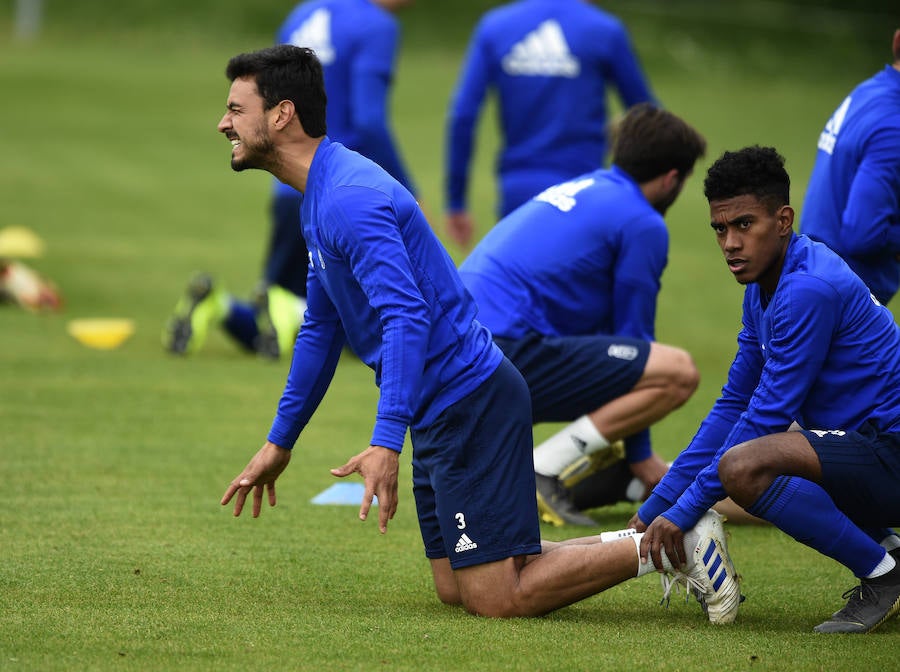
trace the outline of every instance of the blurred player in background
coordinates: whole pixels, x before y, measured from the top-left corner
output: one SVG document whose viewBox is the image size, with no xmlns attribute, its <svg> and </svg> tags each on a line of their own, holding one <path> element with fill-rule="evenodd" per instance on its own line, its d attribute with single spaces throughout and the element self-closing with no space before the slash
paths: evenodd
<svg viewBox="0 0 900 672">
<path fill-rule="evenodd" d="M 296 6 L 277 31 L 276 42 L 311 48 L 319 57 L 324 70 L 328 103 L 327 119 L 331 138 L 375 161 L 415 195 L 416 191 L 397 149 L 388 122 L 389 94 L 394 75 L 400 32 L 399 25 L 392 13 L 414 0 L 310 0 Z M 175 353 L 192 353 L 201 347 L 210 327 L 219 323 L 242 347 L 272 359 L 290 351 L 306 306 L 306 271 L 308 252 L 300 231 L 299 212 L 302 194 L 275 179 L 270 211 L 272 224 L 263 280 L 247 302 L 240 301 L 216 284 L 207 273 L 192 278 L 184 297 L 180 300 L 163 336 L 165 347 Z"/>
<path fill-rule="evenodd" d="M 738 351 L 721 394 L 693 439 L 630 523 L 645 534 L 640 545 L 642 558 L 681 553 L 684 530 L 690 529 L 716 501 L 727 495 L 746 510 L 851 570 L 861 583 L 844 594 L 847 604 L 814 629 L 821 633 L 866 633 L 900 610 L 900 566 L 896 562 L 900 540 L 888 526 L 900 521 L 900 330 L 889 311 L 873 299 L 861 279 L 829 248 L 791 230 L 795 214 L 789 203 L 790 180 L 782 157 L 771 147 L 750 147 L 723 155 L 710 167 L 704 185 L 710 208 L 711 225 L 730 271 L 745 288 L 742 328 L 738 336 Z"/>
<path fill-rule="evenodd" d="M 376 164 L 327 138 L 321 68 L 312 50 L 282 45 L 230 59 L 226 72 L 232 83 L 219 129 L 232 144 L 232 169 L 264 169 L 304 194 L 300 221 L 312 258 L 307 279 L 308 307 L 277 413 L 266 442 L 224 492 L 222 506 L 234 499 L 234 514 L 238 516 L 251 492 L 253 516 L 259 515 L 264 494 L 275 505 L 275 481 L 288 465 L 296 441 L 326 392 L 345 340 L 375 373 L 380 392 L 370 446 L 331 472 L 338 477 L 360 473 L 366 487 L 359 515 L 364 520 L 377 496 L 379 528 L 383 534 L 398 507 L 399 455 L 409 430 L 412 447 L 413 490 L 423 542 L 439 600 L 487 617 L 536 617 L 657 569 L 691 584 L 705 603 L 711 623 L 733 622 L 741 601 L 719 514 L 710 511 L 685 538 L 685 564 L 638 562 L 639 537 L 620 530 L 605 540 L 602 536 L 541 543 L 535 498 L 529 389 L 519 373 L 495 345 L 488 330 L 475 319 L 476 308 L 445 248 L 434 234 L 412 194 Z"/>
<path fill-rule="evenodd" d="M 54 283 L 21 261 L 0 257 L 0 304 L 7 303 L 12 303 L 32 312 L 47 311 L 57 311 L 61 309 L 63 302 L 61 294 Z"/>
<path fill-rule="evenodd" d="M 614 85 L 625 107 L 654 100 L 624 25 L 617 18 L 583 0 L 519 0 L 489 11 L 476 26 L 450 107 L 447 125 L 445 181 L 448 235 L 463 248 L 471 244 L 475 225 L 466 201 L 475 130 L 483 101 L 489 89 L 496 93 L 502 146 L 496 165 L 499 181 L 499 217 L 506 215 L 543 189 L 603 166 L 606 152 L 607 88 Z"/>
<path fill-rule="evenodd" d="M 892 47 L 894 62 L 855 88 L 832 115 L 819 137 L 816 159 L 800 215 L 800 231 L 827 245 L 841 256 L 864 281 L 878 300 L 886 305 L 896 293 L 900 284 L 900 28 L 893 33 Z"/>
<path fill-rule="evenodd" d="M 490 329 L 497 344 L 522 373 L 531 390 L 533 423 L 566 421 L 572 423 L 535 448 L 534 461 L 541 518 L 552 524 L 596 525 L 581 509 L 610 503 L 625 492 L 633 477 L 640 481 L 638 500 L 653 488 L 668 469 L 664 461 L 651 450 L 649 427 L 683 404 L 694 393 L 700 378 L 691 356 L 682 349 L 654 342 L 657 299 L 668 253 L 668 233 L 664 217 L 707 147 L 703 137 L 677 116 L 646 103 L 631 108 L 616 129 L 611 166 L 546 189 L 496 224 L 459 268 L 463 280 L 479 307 L 478 319 Z M 578 482 L 588 506 L 576 506 L 566 485 Z M 615 442 L 625 438 L 625 453 L 615 453 Z M 626 458 L 627 468 L 603 469 Z"/>
</svg>

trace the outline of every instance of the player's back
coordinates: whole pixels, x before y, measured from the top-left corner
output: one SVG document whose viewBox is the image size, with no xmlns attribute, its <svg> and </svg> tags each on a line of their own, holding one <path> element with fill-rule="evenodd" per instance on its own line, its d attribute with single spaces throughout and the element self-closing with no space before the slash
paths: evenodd
<svg viewBox="0 0 900 672">
<path fill-rule="evenodd" d="M 489 332 L 475 320 L 475 304 L 463 286 L 451 257 L 435 235 L 410 192 L 374 162 L 327 139 L 320 145 L 310 169 L 301 215 L 315 281 L 322 286 L 337 310 L 349 342 L 362 361 L 375 370 L 378 380 L 385 359 L 396 360 L 409 352 L 385 352 L 383 348 L 389 342 L 405 351 L 423 350 L 426 368 L 423 384 L 423 408 L 438 399 L 440 408 L 461 398 L 488 377 L 500 362 L 500 353 L 492 345 Z"/>
<path fill-rule="evenodd" d="M 611 84 L 619 62 L 633 54 L 625 27 L 617 18 L 581 0 L 526 0 L 501 7 L 486 14 L 479 27 L 479 38 L 498 96 L 506 148 L 501 160 L 501 171 L 541 163 L 546 167 L 563 169 L 575 174 L 594 169 L 602 164 L 606 140 L 606 87 Z M 624 93 L 627 105 L 653 98 L 638 71 Z"/>
<path fill-rule="evenodd" d="M 607 170 L 599 170 L 547 189 L 511 213 L 490 230 L 460 267 L 460 276 L 479 306 L 478 318 L 497 336 L 519 339 L 531 330 L 546 336 L 617 333 L 616 319 L 625 309 L 615 305 L 615 290 L 618 282 L 648 283 L 653 293 L 658 290 L 659 277 L 666 263 L 668 236 L 663 219 L 647 202 L 636 183 L 617 167 Z"/>
<path fill-rule="evenodd" d="M 326 116 L 329 137 L 356 151 L 361 151 L 362 138 L 354 123 L 353 79 L 364 69 L 377 70 L 387 78 L 391 75 L 398 32 L 396 20 L 390 13 L 368 0 L 311 0 L 297 6 L 289 15 L 279 29 L 277 37 L 278 42 L 310 48 L 315 52 L 323 67 L 324 80 L 328 101 Z"/>
<path fill-rule="evenodd" d="M 876 136 L 900 138 L 900 72 L 887 65 L 884 70 L 857 86 L 833 113 L 819 137 L 816 157 L 800 215 L 800 232 L 826 244 L 847 260 L 858 274 L 880 295 L 893 292 L 897 285 L 900 273 L 894 260 L 894 252 L 884 239 L 884 230 L 874 222 L 869 228 L 861 224 L 848 230 L 844 221 L 858 171 Z M 899 225 L 900 210 L 888 215 Z M 860 179 L 879 180 L 879 175 L 874 172 Z M 900 144 L 897 145 L 896 163 L 900 164 Z M 870 170 L 878 171 L 878 166 L 873 166 Z"/>
</svg>

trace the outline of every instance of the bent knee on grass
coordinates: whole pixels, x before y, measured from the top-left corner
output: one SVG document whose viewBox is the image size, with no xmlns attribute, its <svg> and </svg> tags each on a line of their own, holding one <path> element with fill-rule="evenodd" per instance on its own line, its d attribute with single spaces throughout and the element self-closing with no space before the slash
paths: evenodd
<svg viewBox="0 0 900 672">
<path fill-rule="evenodd" d="M 464 568 L 455 571 L 458 586 L 463 605 L 469 613 L 481 616 L 497 618 L 523 617 L 541 615 L 529 606 L 531 602 L 520 579 L 520 572 L 526 561 L 524 557 L 512 557 L 497 561 Z"/>
</svg>

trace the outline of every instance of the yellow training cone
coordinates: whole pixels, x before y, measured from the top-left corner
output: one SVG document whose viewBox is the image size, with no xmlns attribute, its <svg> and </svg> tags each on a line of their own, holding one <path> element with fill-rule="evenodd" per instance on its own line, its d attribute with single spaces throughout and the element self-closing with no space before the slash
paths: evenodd
<svg viewBox="0 0 900 672">
<path fill-rule="evenodd" d="M 84 345 L 92 348 L 105 350 L 117 348 L 127 340 L 135 331 L 135 326 L 133 320 L 125 318 L 82 318 L 72 320 L 67 324 L 67 332 Z"/>
<path fill-rule="evenodd" d="M 0 229 L 0 257 L 17 258 L 37 258 L 43 256 L 45 248 L 44 241 L 36 234 L 28 228 L 21 226 L 11 226 Z"/>
</svg>

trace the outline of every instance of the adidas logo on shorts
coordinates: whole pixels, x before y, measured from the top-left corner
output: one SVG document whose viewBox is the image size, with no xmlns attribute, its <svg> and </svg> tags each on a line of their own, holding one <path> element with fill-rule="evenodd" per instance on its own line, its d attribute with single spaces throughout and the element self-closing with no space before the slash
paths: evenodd
<svg viewBox="0 0 900 672">
<path fill-rule="evenodd" d="M 455 552 L 460 553 L 465 551 L 477 549 L 477 543 L 473 542 L 466 534 L 462 534 L 457 543 L 455 548 Z"/>
</svg>

